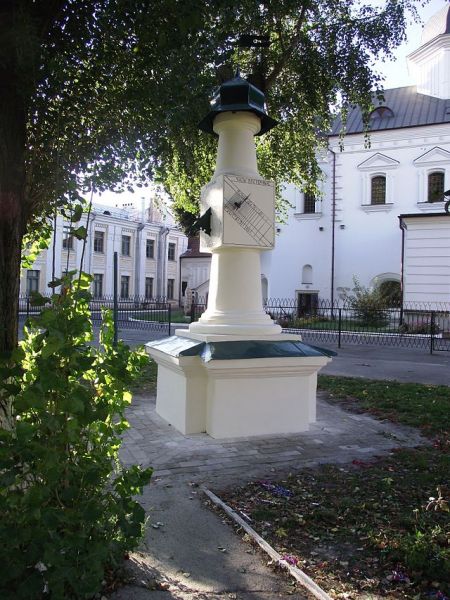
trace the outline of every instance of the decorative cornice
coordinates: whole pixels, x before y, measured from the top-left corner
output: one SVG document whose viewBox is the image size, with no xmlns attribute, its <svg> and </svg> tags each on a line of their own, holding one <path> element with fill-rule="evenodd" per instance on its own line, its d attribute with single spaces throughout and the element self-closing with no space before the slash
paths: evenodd
<svg viewBox="0 0 450 600">
<path fill-rule="evenodd" d="M 396 160 L 385 155 L 381 153 L 376 153 L 358 165 L 357 168 L 362 171 L 372 171 L 378 169 L 394 169 L 398 167 L 400 163 Z"/>
<path fill-rule="evenodd" d="M 415 166 L 438 165 L 445 163 L 450 163 L 450 152 L 440 147 L 436 146 L 418 157 L 412 162 Z"/>
</svg>

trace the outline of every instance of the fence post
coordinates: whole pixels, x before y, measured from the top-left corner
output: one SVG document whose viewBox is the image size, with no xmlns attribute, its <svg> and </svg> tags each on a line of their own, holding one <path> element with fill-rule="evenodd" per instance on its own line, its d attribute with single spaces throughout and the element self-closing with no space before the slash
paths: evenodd
<svg viewBox="0 0 450 600">
<path fill-rule="evenodd" d="M 117 346 L 118 340 L 118 256 L 117 252 L 114 252 L 113 259 L 113 313 L 114 335 L 114 346 Z"/>
<path fill-rule="evenodd" d="M 434 344 L 435 321 L 435 312 L 433 311 L 431 312 L 430 327 L 430 354 L 433 354 Z"/>
<path fill-rule="evenodd" d="M 168 334 L 170 337 L 171 333 L 171 310 L 172 308 L 170 302 L 168 304 Z"/>
<path fill-rule="evenodd" d="M 190 321 L 191 323 L 195 322 L 195 313 L 196 315 L 195 301 L 193 300 L 191 304 L 190 317 Z"/>
<path fill-rule="evenodd" d="M 338 348 L 341 348 L 341 339 L 342 321 L 342 310 L 340 307 L 338 310 Z"/>
<path fill-rule="evenodd" d="M 29 296 L 27 294 L 26 307 L 26 313 L 27 319 L 29 318 L 30 302 Z"/>
</svg>

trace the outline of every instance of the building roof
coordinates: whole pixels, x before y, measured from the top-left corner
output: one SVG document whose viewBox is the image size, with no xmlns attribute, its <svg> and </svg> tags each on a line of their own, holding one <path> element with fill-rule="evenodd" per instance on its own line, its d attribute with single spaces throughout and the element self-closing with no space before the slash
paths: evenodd
<svg viewBox="0 0 450 600">
<path fill-rule="evenodd" d="M 434 218 L 438 217 L 441 218 L 443 217 L 450 218 L 450 214 L 446 212 L 437 212 L 435 213 L 418 213 L 402 214 L 398 215 L 399 221 L 399 225 L 401 229 L 407 229 L 405 221 L 407 219 L 430 218 Z"/>
<path fill-rule="evenodd" d="M 387 111 L 380 115 L 376 108 L 373 112 L 373 116 L 370 120 L 369 131 L 376 131 L 421 126 L 446 123 L 450 123 L 450 99 L 442 99 L 418 93 L 416 85 L 384 90 L 384 102 L 380 103 L 374 98 L 374 106 L 388 107 L 394 115 L 390 117 Z M 345 129 L 345 134 L 354 134 L 364 132 L 364 126 L 360 106 L 354 106 L 349 112 Z M 341 134 L 342 124 L 341 118 L 337 117 L 333 125 L 330 135 L 332 136 Z"/>
<path fill-rule="evenodd" d="M 210 258 L 212 253 L 206 252 L 200 252 L 200 241 L 199 237 L 188 237 L 188 245 L 187 249 L 184 253 L 180 255 L 180 258 Z"/>
<path fill-rule="evenodd" d="M 400 219 L 409 218 L 422 218 L 445 217 L 450 217 L 450 214 L 446 212 L 437 212 L 435 213 L 417 213 L 401 214 L 397 217 Z"/>
<path fill-rule="evenodd" d="M 425 25 L 423 29 L 421 43 L 423 45 L 440 35 L 450 33 L 450 5 L 445 6 L 430 18 Z"/>
</svg>

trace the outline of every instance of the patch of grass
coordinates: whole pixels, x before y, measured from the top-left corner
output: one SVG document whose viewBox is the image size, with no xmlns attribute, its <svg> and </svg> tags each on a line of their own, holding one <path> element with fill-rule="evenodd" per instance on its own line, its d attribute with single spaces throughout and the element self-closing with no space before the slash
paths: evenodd
<svg viewBox="0 0 450 600">
<path fill-rule="evenodd" d="M 330 393 L 332 401 L 359 412 L 368 411 L 380 417 L 420 428 L 428 436 L 437 436 L 434 446 L 393 450 L 390 456 L 366 461 L 355 460 L 351 465 L 324 465 L 316 469 L 305 469 L 280 481 L 252 483 L 242 488 L 218 492 L 235 510 L 250 517 L 252 526 L 283 555 L 310 575 L 333 597 L 352 599 L 368 598 L 445 600 L 450 595 L 450 491 L 448 487 L 450 464 L 448 437 L 450 414 L 450 388 L 446 387 L 326 376 L 319 376 L 319 386 Z"/>
<path fill-rule="evenodd" d="M 155 393 L 156 389 L 157 377 L 157 366 L 156 362 L 149 358 L 148 361 L 141 370 L 138 376 L 135 380 L 132 386 L 130 391 L 135 394 Z"/>
<path fill-rule="evenodd" d="M 319 388 L 326 391 L 330 394 L 330 400 L 341 404 L 350 409 L 360 409 L 371 413 L 380 418 L 384 418 L 407 425 L 420 428 L 424 434 L 431 436 L 448 436 L 450 429 L 450 387 L 363 379 L 320 375 L 318 379 Z"/>
<path fill-rule="evenodd" d="M 131 316 L 135 319 L 146 321 L 168 322 L 168 310 L 163 310 L 161 311 L 155 311 L 155 313 L 149 312 L 137 312 Z M 180 323 L 186 322 L 190 322 L 190 317 L 185 315 L 183 311 L 179 310 L 171 310 L 171 323 L 181 322 Z"/>
<path fill-rule="evenodd" d="M 343 466 L 325 465 L 315 470 L 309 469 L 273 484 L 284 486 L 292 495 L 279 498 L 259 482 L 219 494 L 236 510 L 249 516 L 253 527 L 283 555 L 287 555 L 334 597 L 358 598 L 367 593 L 391 599 L 445 598 L 436 594 L 449 594 L 450 569 L 448 489 L 444 487 L 450 467 L 449 456 L 427 447 L 417 450 L 400 450 L 389 457 L 366 463 L 362 466 Z"/>
</svg>

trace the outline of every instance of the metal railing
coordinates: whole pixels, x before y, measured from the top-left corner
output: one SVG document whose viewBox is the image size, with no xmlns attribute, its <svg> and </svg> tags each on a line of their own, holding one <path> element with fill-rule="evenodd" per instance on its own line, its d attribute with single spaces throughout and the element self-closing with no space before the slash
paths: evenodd
<svg viewBox="0 0 450 600">
<path fill-rule="evenodd" d="M 98 325 L 101 320 L 102 309 L 109 309 L 113 311 L 113 316 L 117 326 L 121 328 L 146 329 L 152 329 L 170 335 L 172 316 L 172 304 L 165 298 L 147 298 L 143 296 L 130 296 L 126 298 L 119 297 L 115 300 L 113 295 L 107 295 L 100 297 L 92 298 L 90 302 L 91 317 L 94 325 Z M 33 297 L 22 293 L 19 297 L 19 314 L 27 317 L 39 314 L 43 307 L 33 304 Z M 52 294 L 45 294 L 47 298 Z"/>
<path fill-rule="evenodd" d="M 430 309 L 430 305 L 409 303 L 398 307 L 353 305 L 346 303 L 332 305 L 326 301 L 319 300 L 313 305 L 306 306 L 294 300 L 282 299 L 268 299 L 265 303 L 266 312 L 287 331 L 301 333 L 304 340 L 334 345 L 340 348 L 345 344 L 362 344 L 416 348 L 422 348 L 430 351 L 439 350 L 450 350 L 450 340 L 447 335 L 450 330 L 450 305 L 442 304 Z"/>
<path fill-rule="evenodd" d="M 360 344 L 424 349 L 432 353 L 436 351 L 450 351 L 450 304 L 433 304 L 405 303 L 401 306 L 394 307 L 384 306 L 367 307 L 363 306 L 352 306 L 348 303 L 331 303 L 324 300 L 316 300 L 314 304 L 307 305 L 294 299 L 278 298 L 264 300 L 264 308 L 274 321 L 281 325 L 284 332 L 301 334 L 304 341 L 339 347 Z M 206 308 L 206 298 L 195 298 L 190 307 L 191 321 L 197 320 Z"/>
</svg>

